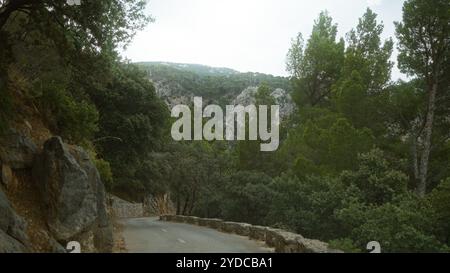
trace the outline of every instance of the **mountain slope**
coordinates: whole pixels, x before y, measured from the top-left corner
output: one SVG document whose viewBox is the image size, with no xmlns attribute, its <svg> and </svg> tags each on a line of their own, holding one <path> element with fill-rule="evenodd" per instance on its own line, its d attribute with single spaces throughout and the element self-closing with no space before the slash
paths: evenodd
<svg viewBox="0 0 450 273">
<path fill-rule="evenodd" d="M 159 96 L 165 100 L 169 106 L 181 103 L 189 103 L 194 96 L 201 96 L 205 102 L 209 104 L 214 103 L 221 105 L 225 105 L 233 102 L 243 91 L 249 87 L 257 87 L 263 83 L 267 84 L 272 90 L 281 89 L 290 94 L 290 84 L 288 78 L 275 76 L 259 73 L 241 73 L 228 68 L 217 68 L 201 65 L 189 64 L 152 62 L 136 63 L 148 73 L 148 77 L 153 83 Z"/>
</svg>

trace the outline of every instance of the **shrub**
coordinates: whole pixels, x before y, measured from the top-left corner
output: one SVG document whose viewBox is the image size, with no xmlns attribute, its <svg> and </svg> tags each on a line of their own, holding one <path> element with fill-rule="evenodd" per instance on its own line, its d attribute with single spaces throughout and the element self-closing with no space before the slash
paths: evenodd
<svg viewBox="0 0 450 273">
<path fill-rule="evenodd" d="M 48 84 L 41 87 L 40 107 L 43 112 L 46 113 L 46 118 L 49 123 L 52 130 L 67 139 L 75 143 L 78 143 L 86 139 L 90 139 L 98 129 L 97 123 L 99 118 L 99 114 L 95 106 L 86 100 L 77 101 L 65 90 L 63 86 Z"/>
</svg>

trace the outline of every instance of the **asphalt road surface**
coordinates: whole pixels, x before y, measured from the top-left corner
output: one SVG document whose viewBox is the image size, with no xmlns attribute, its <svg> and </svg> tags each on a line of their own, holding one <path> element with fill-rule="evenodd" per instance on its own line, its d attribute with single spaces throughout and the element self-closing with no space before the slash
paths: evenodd
<svg viewBox="0 0 450 273">
<path fill-rule="evenodd" d="M 257 253 L 272 252 L 270 248 L 265 247 L 264 243 L 250 240 L 246 237 L 230 234 L 223 233 L 209 228 L 179 223 L 160 221 L 154 217 L 149 218 L 140 218 L 122 219 L 120 221 L 123 226 L 123 235 L 128 252 L 135 253 Z"/>
</svg>

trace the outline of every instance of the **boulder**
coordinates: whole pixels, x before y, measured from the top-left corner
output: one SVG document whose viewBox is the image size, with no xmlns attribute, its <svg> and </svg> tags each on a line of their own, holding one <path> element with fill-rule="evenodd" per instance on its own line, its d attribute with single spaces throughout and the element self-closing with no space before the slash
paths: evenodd
<svg viewBox="0 0 450 273">
<path fill-rule="evenodd" d="M 75 146 L 71 150 L 72 153 L 81 167 L 86 172 L 89 181 L 95 193 L 97 210 L 97 223 L 93 230 L 94 238 L 94 245 L 99 252 L 111 252 L 114 244 L 113 237 L 113 229 L 107 211 L 107 199 L 105 187 L 101 180 L 99 173 L 89 156 L 81 147 Z"/>
<path fill-rule="evenodd" d="M 45 142 L 43 152 L 38 156 L 33 168 L 33 175 L 36 180 L 47 211 L 47 224 L 52 235 L 56 240 L 65 242 L 78 239 L 82 245 L 82 249 L 89 252 L 94 246 L 105 252 L 106 246 L 112 244 L 112 230 L 106 208 L 106 197 L 105 190 L 98 171 L 86 152 L 81 147 L 65 145 L 60 137 L 53 137 Z"/>
<path fill-rule="evenodd" d="M 47 210 L 47 223 L 51 232 L 57 241 L 65 241 L 69 240 L 79 233 L 89 230 L 94 224 L 97 217 L 97 211 L 96 196 L 92 185 L 86 172 L 72 155 L 59 137 L 53 137 L 44 144 L 44 150 L 37 160 L 33 170 L 33 174 L 36 180 Z"/>
<path fill-rule="evenodd" d="M 28 237 L 26 234 L 26 224 L 24 220 L 19 216 L 17 214 L 11 206 L 5 194 L 0 190 L 0 252 L 26 252 L 30 245 Z"/>
<path fill-rule="evenodd" d="M 15 129 L 10 129 L 8 132 L 0 136 L 0 160 L 3 164 L 8 165 L 13 169 L 21 169 L 28 168 L 32 167 L 35 155 L 38 153 L 38 149 L 32 140 L 22 134 L 18 133 Z"/>
</svg>

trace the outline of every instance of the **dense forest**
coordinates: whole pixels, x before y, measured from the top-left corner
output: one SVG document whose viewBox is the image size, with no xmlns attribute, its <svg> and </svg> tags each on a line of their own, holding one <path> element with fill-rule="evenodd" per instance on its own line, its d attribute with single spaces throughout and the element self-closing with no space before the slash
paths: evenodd
<svg viewBox="0 0 450 273">
<path fill-rule="evenodd" d="M 0 131 L 31 117 L 41 118 L 54 135 L 60 135 L 69 143 L 80 145 L 89 151 L 108 190 L 126 199 L 140 201 L 149 196 L 169 195 L 177 214 L 202 216 L 279 227 L 328 242 L 336 248 L 351 252 L 362 252 L 369 241 L 379 241 L 385 252 L 450 252 L 450 0 L 407 0 L 403 7 L 403 20 L 396 23 L 396 44 L 392 39 L 382 40 L 383 25 L 372 10 L 367 10 L 344 39 L 337 36 L 338 28 L 326 10 L 318 15 L 311 33 L 297 35 L 287 55 L 288 79 L 236 73 L 232 70 L 204 71 L 171 70 L 172 80 L 191 84 L 193 94 L 218 98 L 225 94 L 231 98 L 250 85 L 258 85 L 257 104 L 272 104 L 270 92 L 281 85 L 291 93 L 297 106 L 297 111 L 281 122 L 280 148 L 275 152 L 259 152 L 259 141 L 217 142 L 173 142 L 170 136 L 171 119 L 169 109 L 157 95 L 149 77 L 148 64 L 131 64 L 121 59 L 119 50 L 130 42 L 136 32 L 153 20 L 144 14 L 145 0 L 83 1 L 82 6 L 68 6 L 64 1 L 0 0 Z M 399 48 L 398 66 L 411 80 L 392 82 L 391 77 L 393 47 Z M 160 64 L 153 64 L 153 75 L 171 68 Z"/>
</svg>

